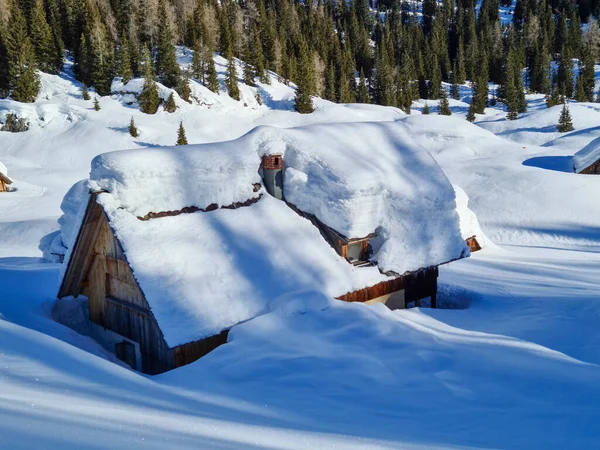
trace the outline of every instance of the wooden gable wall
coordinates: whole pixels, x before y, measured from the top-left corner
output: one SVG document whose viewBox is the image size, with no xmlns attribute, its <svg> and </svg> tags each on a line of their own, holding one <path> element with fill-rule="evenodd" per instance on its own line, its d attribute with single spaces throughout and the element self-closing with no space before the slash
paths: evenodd
<svg viewBox="0 0 600 450">
<path fill-rule="evenodd" d="M 115 236 L 101 207 L 96 201 L 97 194 L 92 194 L 68 266 L 58 297 L 84 295 L 88 297 L 90 320 L 94 323 L 138 343 L 142 357 L 141 371 L 148 374 L 158 374 L 194 361 L 227 341 L 227 329 L 215 336 L 188 343 L 172 349 L 168 346 L 157 322 L 134 275 L 118 240 Z"/>
</svg>

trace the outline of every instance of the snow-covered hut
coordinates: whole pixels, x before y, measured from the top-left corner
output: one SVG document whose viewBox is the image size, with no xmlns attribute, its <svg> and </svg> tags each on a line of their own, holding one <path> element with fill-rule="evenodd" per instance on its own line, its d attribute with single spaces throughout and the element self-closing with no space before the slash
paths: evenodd
<svg viewBox="0 0 600 450">
<path fill-rule="evenodd" d="M 573 164 L 573 169 L 575 173 L 586 174 L 600 174 L 600 138 L 596 138 L 581 150 L 574 155 L 572 160 Z"/>
<path fill-rule="evenodd" d="M 226 341 L 230 327 L 268 311 L 271 303 L 292 293 L 313 292 L 347 301 L 380 302 L 394 308 L 429 297 L 435 307 L 438 265 L 467 256 L 469 251 L 461 235 L 452 186 L 430 155 L 408 136 L 406 127 L 397 123 L 319 125 L 292 129 L 258 128 L 233 142 L 125 151 L 103 154 L 93 159 L 88 194 L 75 218 L 61 221 L 66 224 L 78 223 L 68 243 L 59 298 L 83 295 L 88 299 L 90 320 L 106 332 L 105 344 L 113 346 L 117 356 L 144 373 L 155 374 L 192 362 Z M 347 252 L 332 245 L 331 235 L 341 240 Z M 361 253 L 350 246 L 359 241 Z"/>
<path fill-rule="evenodd" d="M 8 171 L 5 165 L 0 162 L 0 192 L 6 192 L 9 190 L 9 186 L 14 182 L 8 177 Z"/>
</svg>

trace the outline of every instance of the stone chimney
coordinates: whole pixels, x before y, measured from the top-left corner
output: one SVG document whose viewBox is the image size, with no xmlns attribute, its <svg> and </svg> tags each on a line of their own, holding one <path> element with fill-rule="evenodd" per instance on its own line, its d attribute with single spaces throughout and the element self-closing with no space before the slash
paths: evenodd
<svg viewBox="0 0 600 450">
<path fill-rule="evenodd" d="M 263 182 L 268 193 L 279 200 L 283 199 L 283 156 L 280 154 L 273 154 L 269 155 L 264 155 L 262 160 L 263 178 Z"/>
</svg>

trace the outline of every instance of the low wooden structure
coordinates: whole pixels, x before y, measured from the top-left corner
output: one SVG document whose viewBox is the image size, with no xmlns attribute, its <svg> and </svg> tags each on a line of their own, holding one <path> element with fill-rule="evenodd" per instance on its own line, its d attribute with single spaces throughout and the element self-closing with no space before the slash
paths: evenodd
<svg viewBox="0 0 600 450">
<path fill-rule="evenodd" d="M 578 172 L 580 174 L 600 174 L 600 159 L 599 159 L 591 165 L 583 169 Z"/>
<path fill-rule="evenodd" d="M 470 247 L 470 251 L 472 252 L 476 252 L 482 249 L 482 248 L 477 240 L 476 236 L 473 235 L 465 240 L 466 244 Z"/>
<path fill-rule="evenodd" d="M 1 172 L 0 173 L 0 192 L 7 192 L 8 190 L 8 186 L 12 184 L 13 183 L 11 179 L 7 176 Z"/>
<path fill-rule="evenodd" d="M 88 298 L 90 318 L 91 322 L 124 338 L 115 344 L 115 354 L 134 368 L 148 374 L 158 374 L 191 363 L 226 342 L 228 331 L 224 330 L 219 334 L 172 348 L 168 346 L 142 290 L 136 280 L 119 241 L 113 233 L 105 213 L 96 200 L 98 193 L 92 193 L 58 294 L 59 298 L 84 295 Z M 137 346 L 141 355 L 141 366 L 136 364 L 134 354 Z"/>
<path fill-rule="evenodd" d="M 414 302 L 416 306 L 421 306 L 421 299 L 427 298 L 431 298 L 431 307 L 436 308 L 438 268 L 433 266 L 402 275 L 387 281 L 382 282 L 370 287 L 348 293 L 336 298 L 348 302 L 377 303 L 383 303 L 392 309 L 406 308 L 410 303 Z"/>
</svg>

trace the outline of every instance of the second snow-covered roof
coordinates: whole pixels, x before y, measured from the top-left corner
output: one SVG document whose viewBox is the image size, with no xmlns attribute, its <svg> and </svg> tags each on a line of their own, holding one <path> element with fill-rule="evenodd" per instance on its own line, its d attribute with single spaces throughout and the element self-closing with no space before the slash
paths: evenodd
<svg viewBox="0 0 600 450">
<path fill-rule="evenodd" d="M 595 163 L 600 160 L 600 138 L 597 138 L 592 141 L 586 146 L 575 154 L 572 159 L 575 173 L 578 173 L 594 164 Z"/>
</svg>

